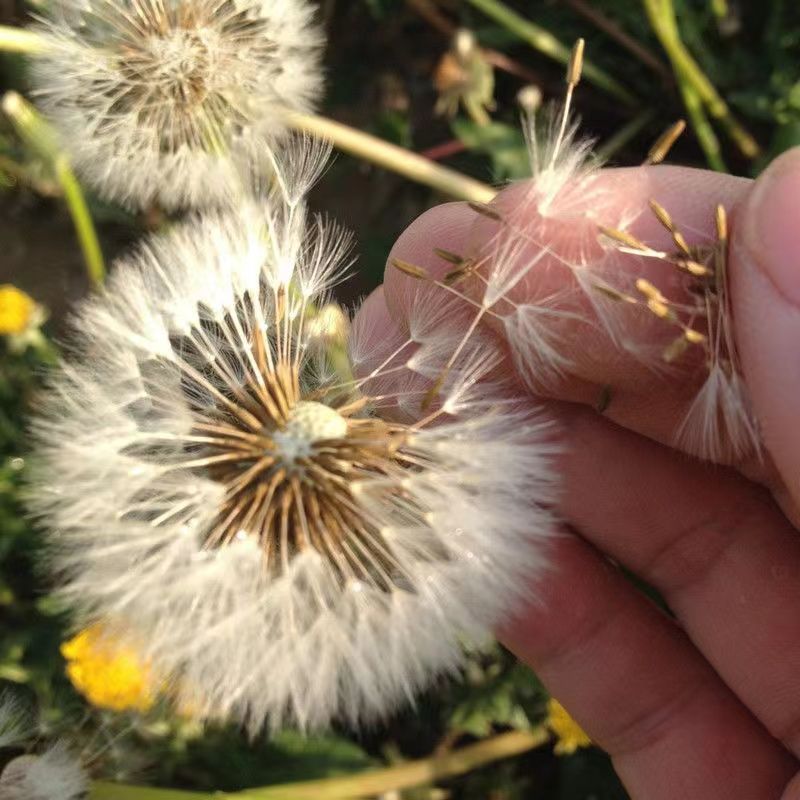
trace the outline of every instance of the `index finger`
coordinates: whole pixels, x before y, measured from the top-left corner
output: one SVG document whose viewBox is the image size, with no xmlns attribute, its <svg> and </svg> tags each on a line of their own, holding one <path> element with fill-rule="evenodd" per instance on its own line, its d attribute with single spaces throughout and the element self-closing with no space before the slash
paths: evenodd
<svg viewBox="0 0 800 800">
<path fill-rule="evenodd" d="M 421 296 L 444 289 L 412 278 L 390 266 L 396 260 L 415 263 L 436 279 L 453 268 L 436 253 L 435 248 L 493 263 L 487 269 L 496 269 L 500 258 L 507 290 L 493 309 L 502 319 L 486 317 L 505 337 L 521 378 L 536 395 L 600 406 L 611 420 L 663 443 L 675 445 L 675 436 L 704 378 L 703 358 L 691 355 L 669 368 L 659 357 L 676 332 L 648 313 L 620 308 L 613 313 L 614 332 L 598 322 L 603 299 L 587 284 L 608 274 L 649 280 L 669 295 L 678 290 L 665 264 L 604 246 L 599 235 L 600 226 L 620 227 L 655 248 L 669 248 L 670 236 L 649 209 L 649 201 L 654 199 L 668 210 L 690 244 L 708 242 L 715 236 L 715 209 L 719 203 L 732 211 L 748 192 L 751 181 L 726 175 L 676 167 L 650 167 L 597 172 L 589 189 L 568 197 L 557 214 L 543 215 L 539 206 L 529 201 L 531 183 L 524 182 L 508 188 L 495 202 L 496 207 L 514 218 L 517 229 L 504 246 L 498 242 L 497 225 L 464 204 L 450 204 L 428 211 L 400 236 L 392 252 L 385 277 L 386 304 L 395 322 L 402 326 L 422 307 Z M 542 353 L 557 340 L 560 366 L 544 380 Z M 552 309 L 540 328 L 526 311 L 553 297 Z M 466 281 L 462 289 L 478 299 L 485 290 L 484 284 Z M 564 265 L 583 264 L 582 275 Z M 633 342 L 636 352 L 625 347 Z"/>
</svg>

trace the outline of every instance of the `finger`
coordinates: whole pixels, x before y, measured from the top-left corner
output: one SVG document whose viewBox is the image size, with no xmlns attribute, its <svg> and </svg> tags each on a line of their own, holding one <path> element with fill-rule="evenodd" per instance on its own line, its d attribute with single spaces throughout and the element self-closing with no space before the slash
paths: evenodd
<svg viewBox="0 0 800 800">
<path fill-rule="evenodd" d="M 686 781 L 686 797 L 779 796 L 778 787 L 791 769 L 771 739 L 730 696 L 678 629 L 625 584 L 610 566 L 594 553 L 589 561 L 592 568 L 573 569 L 575 554 L 562 540 L 552 555 L 556 568 L 537 589 L 544 602 L 530 609 L 523 622 L 509 626 L 505 637 L 519 655 L 540 671 L 553 692 L 568 704 L 593 737 L 617 757 L 618 767 L 630 788 L 646 798 L 657 797 L 660 786 L 675 792 L 677 781 Z M 611 515 L 586 488 L 598 485 L 594 467 L 589 481 L 567 463 L 566 512 L 576 512 L 576 497 L 584 497 L 586 508 L 599 507 L 601 518 Z M 570 450 L 574 453 L 603 451 L 581 434 L 582 428 L 568 420 L 564 427 L 576 437 Z M 724 763 L 740 747 L 755 756 L 752 764 L 742 765 L 744 777 Z M 594 626 L 613 618 L 600 645 L 584 649 L 583 641 Z M 380 323 L 386 311 L 381 291 L 371 297 L 364 309 Z M 404 338 L 400 331 L 385 331 L 394 341 L 381 343 L 386 351 Z M 718 753 L 708 754 L 710 741 L 721 749 Z M 623 526 L 614 518 L 608 523 L 613 529 Z M 734 785 L 753 794 L 735 794 Z M 608 494 L 603 486 L 597 490 L 602 499 Z M 664 788 L 665 797 L 681 796 Z M 617 493 L 610 503 L 622 506 Z M 608 425 L 598 418 L 602 430 Z"/>
<path fill-rule="evenodd" d="M 745 375 L 765 440 L 795 504 L 800 503 L 800 427 L 798 423 L 798 406 L 800 395 L 800 149 L 795 149 L 776 160 L 757 181 L 755 187 L 736 214 L 732 252 L 733 293 L 737 338 Z"/>
<path fill-rule="evenodd" d="M 500 634 L 505 643 L 534 669 L 551 692 L 562 701 L 590 736 L 612 756 L 616 769 L 634 800 L 728 800 L 732 798 L 778 798 L 798 765 L 758 723 L 713 672 L 677 626 L 638 593 L 596 551 L 576 537 L 564 536 L 554 544 L 554 568 L 536 588 L 541 601 L 520 613 Z"/>
<path fill-rule="evenodd" d="M 798 773 L 786 788 L 785 792 L 781 796 L 781 800 L 800 800 L 800 773 Z"/>
<path fill-rule="evenodd" d="M 503 257 L 505 273 L 524 272 L 526 276 L 509 290 L 506 297 L 515 304 L 529 303 L 565 290 L 570 293 L 570 310 L 578 316 L 547 323 L 558 335 L 567 366 L 561 378 L 548 386 L 530 386 L 537 394 L 594 405 L 610 394 L 611 401 L 605 413 L 615 421 L 659 441 L 671 443 L 703 376 L 702 359 L 687 360 L 686 370 L 665 376 L 659 354 L 675 335 L 674 330 L 640 310 L 619 309 L 628 343 L 656 354 L 655 359 L 635 357 L 599 327 L 593 303 L 597 298 L 581 290 L 563 262 L 584 263 L 599 275 L 614 274 L 620 282 L 642 276 L 670 291 L 670 274 L 664 263 L 621 253 L 600 243 L 598 224 L 616 226 L 630 220 L 626 230 L 656 248 L 672 249 L 671 238 L 648 209 L 651 198 L 665 206 L 691 243 L 711 241 L 715 235 L 714 212 L 719 202 L 733 208 L 746 194 L 752 182 L 730 176 L 688 169 L 660 167 L 656 168 L 607 170 L 596 175 L 592 190 L 568 203 L 564 213 L 544 219 L 529 203 L 530 184 L 518 184 L 505 191 L 497 201 L 498 206 L 526 219 L 533 238 Z M 452 267 L 434 253 L 434 247 L 472 255 L 496 248 L 496 228 L 464 204 L 449 204 L 426 213 L 401 236 L 389 257 L 418 263 L 439 277 Z M 402 325 L 414 313 L 421 294 L 443 290 L 412 279 L 389 266 L 385 275 L 386 303 L 395 320 Z M 521 375 L 528 377 L 518 346 L 514 349 Z"/>
<path fill-rule="evenodd" d="M 676 452 L 600 419 L 597 415 L 582 410 L 563 419 L 571 444 L 563 459 L 563 514 L 596 546 L 660 591 L 694 643 L 728 684 L 774 736 L 800 755 L 800 538 L 764 490 L 730 470 L 689 461 Z"/>
</svg>

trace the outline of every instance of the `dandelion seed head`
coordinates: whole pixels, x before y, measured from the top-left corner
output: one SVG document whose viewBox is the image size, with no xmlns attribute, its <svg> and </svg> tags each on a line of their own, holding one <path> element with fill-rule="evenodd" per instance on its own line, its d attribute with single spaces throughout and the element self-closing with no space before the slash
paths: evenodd
<svg viewBox="0 0 800 800">
<path fill-rule="evenodd" d="M 79 800 L 84 797 L 89 787 L 89 782 L 85 772 L 78 759 L 73 756 L 64 744 L 58 742 L 40 755 L 24 755 L 16 758 L 7 764 L 0 777 L 0 796 L 5 800 Z"/>
<path fill-rule="evenodd" d="M 130 206 L 143 207 L 156 202 L 168 209 L 203 206 L 228 198 L 236 183 L 234 161 L 257 159 L 263 146 L 272 144 L 285 133 L 284 111 L 310 109 L 320 90 L 319 50 L 321 39 L 312 22 L 312 7 L 304 0 L 178 0 L 134 2 L 130 0 L 69 0 L 59 3 L 38 26 L 49 47 L 34 63 L 34 78 L 43 109 L 55 123 L 76 167 L 104 196 Z"/>
<path fill-rule="evenodd" d="M 267 197 L 243 201 L 236 212 L 206 212 L 152 239 L 116 267 L 106 292 L 87 303 L 76 321 L 77 352 L 54 377 L 36 424 L 39 470 L 31 489 L 32 505 L 53 530 L 51 557 L 66 599 L 87 624 L 100 619 L 143 642 L 141 656 L 180 687 L 178 702 L 202 717 L 233 716 L 255 732 L 266 724 L 320 728 L 335 718 L 357 723 L 384 715 L 439 674 L 459 667 L 464 638 L 478 643 L 529 587 L 545 560 L 541 544 L 551 530 L 552 450 L 545 420 L 509 404 L 491 371 L 501 356 L 488 338 L 458 352 L 434 342 L 386 347 L 370 325 L 358 324 L 321 348 L 315 319 L 348 261 L 340 236 L 306 210 L 283 172 Z M 390 398 L 379 395 L 383 372 L 403 365 L 411 348 L 420 350 L 420 373 L 406 370 L 399 383 L 415 387 Z M 416 422 L 394 422 L 378 414 L 388 402 L 406 405 Z M 376 369 L 356 375 L 349 352 L 374 365 L 369 349 L 382 353 Z"/>
</svg>

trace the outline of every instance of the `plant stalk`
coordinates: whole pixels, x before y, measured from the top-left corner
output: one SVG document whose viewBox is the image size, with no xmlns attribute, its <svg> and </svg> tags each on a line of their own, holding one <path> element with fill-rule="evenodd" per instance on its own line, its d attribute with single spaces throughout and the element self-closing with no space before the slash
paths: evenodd
<svg viewBox="0 0 800 800">
<path fill-rule="evenodd" d="M 321 780 L 290 783 L 232 793 L 200 793 L 97 782 L 93 785 L 87 800 L 357 800 L 451 778 L 471 771 L 496 761 L 518 755 L 545 744 L 550 738 L 550 732 L 542 726 L 529 731 L 513 731 L 445 754 L 403 764 L 385 769 L 368 771 L 360 774 Z"/>
<path fill-rule="evenodd" d="M 444 194 L 457 199 L 488 204 L 495 196 L 497 191 L 488 185 L 440 165 L 415 153 L 374 136 L 321 116 L 291 112 L 287 112 L 287 121 L 295 129 L 330 141 L 339 149 L 401 175 L 411 180 L 431 187 Z"/>
<path fill-rule="evenodd" d="M 700 97 L 692 85 L 687 82 L 682 74 L 678 74 L 678 83 L 687 113 L 696 137 L 705 155 L 708 164 L 713 170 L 721 172 L 729 172 L 722 156 L 719 140 L 707 116 Z"/>
<path fill-rule="evenodd" d="M 0 51 L 29 54 L 34 54 L 42 52 L 46 49 L 46 44 L 43 38 L 35 33 L 22 28 L 10 26 L 4 26 L 0 25 Z"/>
<path fill-rule="evenodd" d="M 105 266 L 99 242 L 87 204 L 79 183 L 73 172 L 66 156 L 60 151 L 55 134 L 46 122 L 30 104 L 15 92 L 9 92 L 3 97 L 2 108 L 14 125 L 19 135 L 50 167 L 63 192 L 65 203 L 72 219 L 83 255 L 89 278 L 96 287 L 102 286 L 105 278 Z"/>
<path fill-rule="evenodd" d="M 496 193 L 490 186 L 434 163 L 416 154 L 378 138 L 325 118 L 307 114 L 291 113 L 286 116 L 293 127 L 330 140 L 336 146 L 345 151 L 435 189 L 454 198 L 483 203 L 491 201 Z M 0 25 L 0 50 L 4 50 L 34 54 L 44 51 L 46 44 L 41 36 L 22 29 Z M 75 199 L 74 187 L 67 176 L 64 191 Z"/>
<path fill-rule="evenodd" d="M 565 45 L 548 31 L 523 17 L 499 0 L 466 0 L 472 5 L 540 52 L 565 65 L 569 64 L 572 52 L 572 48 Z M 584 60 L 582 72 L 587 81 L 620 100 L 627 105 L 635 105 L 637 101 L 633 94 L 614 78 L 588 60 Z"/>
<path fill-rule="evenodd" d="M 717 120 L 742 153 L 751 160 L 755 158 L 761 153 L 761 148 L 755 139 L 733 116 L 727 104 L 690 53 L 682 41 L 672 0 L 643 0 L 644 7 L 652 28 L 671 61 L 676 75 L 690 84 L 713 118 Z"/>
</svg>

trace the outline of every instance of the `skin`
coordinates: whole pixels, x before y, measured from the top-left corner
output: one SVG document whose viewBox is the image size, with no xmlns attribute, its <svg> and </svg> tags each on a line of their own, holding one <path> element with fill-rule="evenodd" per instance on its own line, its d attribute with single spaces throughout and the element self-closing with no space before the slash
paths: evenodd
<svg viewBox="0 0 800 800">
<path fill-rule="evenodd" d="M 498 632 L 503 642 L 535 671 L 597 743 L 607 751 L 634 800 L 800 800 L 800 535 L 793 522 L 800 518 L 800 429 L 796 415 L 800 386 L 800 153 L 797 149 L 776 160 L 756 182 L 702 171 L 662 167 L 604 172 L 610 201 L 646 207 L 655 197 L 694 238 L 712 236 L 714 205 L 723 203 L 731 215 L 730 268 L 736 337 L 744 374 L 765 444 L 765 459 L 724 465 L 701 463 L 672 448 L 675 425 L 697 387 L 697 369 L 657 376 L 601 337 L 574 336 L 575 368 L 543 397 L 526 396 L 534 406 L 544 402 L 560 423 L 563 533 L 552 544 L 553 568 L 536 583 L 537 602 L 523 609 Z M 491 234 L 484 219 L 462 204 L 447 204 L 425 214 L 400 236 L 391 255 L 441 273 L 446 266 L 431 253 L 434 246 L 458 252 L 479 251 Z M 412 298 L 408 277 L 388 268 L 385 283 L 362 308 L 388 339 L 401 340 Z M 667 617 L 624 578 L 616 565 L 623 565 L 660 590 L 676 618 Z M 631 229 L 647 242 L 662 234 L 644 214 Z M 615 388 L 612 403 L 603 415 L 596 410 L 597 393 L 606 381 Z M 541 291 L 534 275 L 515 289 L 517 303 Z M 503 208 L 514 207 L 525 187 L 506 190 L 496 202 Z M 619 254 L 617 267 L 641 273 L 640 259 Z M 554 242 L 575 232 L 569 226 L 550 232 Z"/>
</svg>

